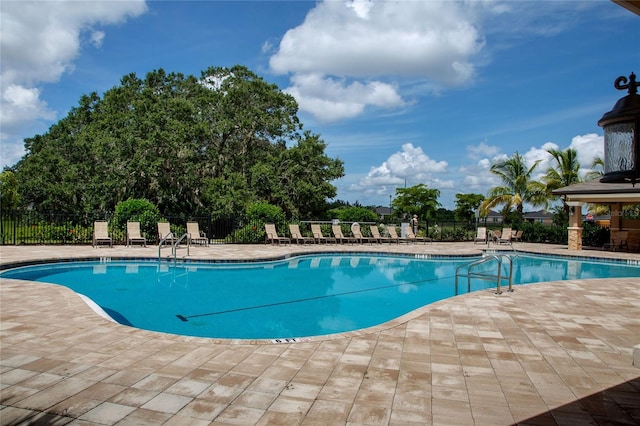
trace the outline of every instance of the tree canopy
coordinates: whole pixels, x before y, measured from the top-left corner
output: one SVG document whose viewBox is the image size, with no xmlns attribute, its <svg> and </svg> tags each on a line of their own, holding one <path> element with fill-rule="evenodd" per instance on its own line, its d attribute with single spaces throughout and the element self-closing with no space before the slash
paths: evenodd
<svg viewBox="0 0 640 426">
<path fill-rule="evenodd" d="M 133 74 L 123 76 L 120 85 L 109 90 L 101 97 L 95 93 L 82 96 L 78 105 L 45 133 L 25 140 L 26 155 L 12 168 L 18 178 L 18 189 L 25 203 L 40 209 L 72 213 L 114 209 L 119 202 L 132 198 L 150 200 L 164 214 L 229 216 L 256 202 L 264 201 L 280 207 L 289 216 L 314 216 L 325 209 L 326 199 L 336 197 L 336 188 L 330 183 L 345 174 L 342 160 L 330 158 L 324 153 L 326 145 L 319 135 L 303 130 L 297 115 L 298 106 L 294 98 L 240 65 L 230 68 L 208 68 L 198 78 L 177 73 L 167 73 L 161 69 L 150 72 L 142 79 Z"/>
<path fill-rule="evenodd" d="M 391 204 L 398 212 L 409 216 L 418 215 L 420 220 L 430 219 L 434 219 L 436 215 L 436 210 L 441 206 L 437 199 L 440 195 L 440 191 L 436 189 L 429 189 L 425 184 L 419 184 L 414 186 L 405 188 L 396 188 L 396 197 Z"/>
<path fill-rule="evenodd" d="M 479 207 L 482 202 L 486 198 L 481 194 L 461 194 L 459 193 L 455 195 L 456 199 L 456 207 L 454 211 L 455 219 L 461 221 L 465 221 L 470 222 L 474 221 L 476 216 L 475 212 Z"/>
</svg>

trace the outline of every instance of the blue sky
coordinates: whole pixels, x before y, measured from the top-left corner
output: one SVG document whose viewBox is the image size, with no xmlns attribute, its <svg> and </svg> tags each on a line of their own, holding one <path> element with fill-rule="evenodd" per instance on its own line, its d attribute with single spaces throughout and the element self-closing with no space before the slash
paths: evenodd
<svg viewBox="0 0 640 426">
<path fill-rule="evenodd" d="M 550 164 L 546 149 L 576 147 L 585 172 L 595 156 L 603 154 L 602 129 L 595 123 L 624 93 L 613 89 L 614 78 L 640 71 L 640 17 L 609 1 L 398 1 L 394 2 L 342 1 L 178 1 L 36 2 L 3 0 L 0 4 L 1 21 L 0 48 L 2 166 L 12 165 L 24 154 L 23 139 L 44 132 L 76 105 L 82 95 L 95 91 L 101 95 L 132 71 L 142 77 L 153 69 L 197 75 L 210 66 L 244 65 L 297 98 L 305 128 L 321 135 L 327 145 L 327 154 L 345 161 L 346 176 L 335 182 L 339 199 L 369 205 L 387 205 L 396 188 L 423 183 L 442 192 L 439 201 L 447 208 L 454 208 L 455 193 L 482 193 L 499 183 L 488 171 L 491 162 L 518 151 L 530 161 L 542 160 L 538 169 L 541 175 Z"/>
</svg>

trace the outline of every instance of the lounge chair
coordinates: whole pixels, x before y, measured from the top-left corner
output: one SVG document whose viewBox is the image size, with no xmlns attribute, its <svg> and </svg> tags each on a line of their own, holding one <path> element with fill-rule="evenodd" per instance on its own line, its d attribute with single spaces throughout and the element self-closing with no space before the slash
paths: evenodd
<svg viewBox="0 0 640 426">
<path fill-rule="evenodd" d="M 358 242 L 362 243 L 367 241 L 370 245 L 372 241 L 377 241 L 377 239 L 372 237 L 364 236 L 362 233 L 359 223 L 355 222 L 351 225 L 351 230 L 354 237 Z"/>
<path fill-rule="evenodd" d="M 158 241 L 159 245 L 164 239 L 164 243 L 173 244 L 176 239 L 173 233 L 170 229 L 170 222 L 157 222 L 158 234 Z"/>
<path fill-rule="evenodd" d="M 628 231 L 620 231 L 616 232 L 611 234 L 611 242 L 604 245 L 602 249 L 616 251 L 619 249 L 622 250 L 623 248 L 628 251 Z"/>
<path fill-rule="evenodd" d="M 189 245 L 196 244 L 205 245 L 203 246 L 208 246 L 208 239 L 205 233 L 200 231 L 198 222 L 187 222 L 187 232 L 188 236 L 187 239 Z"/>
<path fill-rule="evenodd" d="M 397 241 L 398 243 L 401 242 L 410 242 L 410 240 L 406 238 L 402 238 L 398 236 L 395 226 L 388 226 L 387 229 L 389 234 L 392 239 Z"/>
<path fill-rule="evenodd" d="M 323 243 L 321 242 L 327 243 L 331 241 L 331 242 L 335 243 L 336 241 L 337 240 L 333 237 L 329 236 L 324 236 L 322 232 L 320 224 L 312 224 L 311 227 L 314 240 L 318 243 Z"/>
<path fill-rule="evenodd" d="M 95 221 L 94 223 L 93 244 L 91 244 L 95 247 L 102 243 L 108 243 L 111 248 L 113 245 L 113 241 L 111 236 L 108 231 L 108 225 L 107 221 Z"/>
<path fill-rule="evenodd" d="M 371 227 L 370 225 L 370 231 L 374 239 L 381 243 L 384 242 L 390 242 L 394 241 L 398 244 L 398 240 L 387 236 L 382 236 L 377 226 L 376 225 L 372 225 Z"/>
<path fill-rule="evenodd" d="M 126 239 L 127 237 L 126 245 L 127 247 L 133 244 L 140 243 L 146 248 L 146 238 L 141 235 L 140 228 L 140 222 L 131 222 L 127 221 L 127 232 Z"/>
<path fill-rule="evenodd" d="M 498 244 L 511 244 L 512 234 L 512 229 L 510 228 L 503 228 L 500 236 L 498 239 Z"/>
<path fill-rule="evenodd" d="M 516 230 L 512 231 L 512 240 L 515 241 L 520 241 L 522 240 L 523 230 L 514 231 Z"/>
<path fill-rule="evenodd" d="M 336 240 L 337 241 L 341 243 L 343 242 L 354 243 L 359 241 L 354 237 L 350 236 L 345 236 L 343 233 L 340 225 L 332 225 L 332 232 Z"/>
<path fill-rule="evenodd" d="M 499 230 L 489 230 L 488 233 L 488 240 L 492 242 L 497 243 L 499 240 L 501 235 L 501 231 Z"/>
<path fill-rule="evenodd" d="M 407 236 L 406 238 L 410 241 L 415 242 L 413 243 L 420 241 L 424 243 L 428 242 L 432 243 L 434 241 L 429 237 L 419 237 L 414 234 L 412 229 L 410 228 L 412 227 L 405 227 L 405 232 Z"/>
<path fill-rule="evenodd" d="M 265 243 L 271 242 L 271 244 L 275 243 L 279 244 L 282 242 L 287 244 L 292 241 L 286 237 L 282 237 L 278 235 L 276 229 L 275 224 L 265 224 Z"/>
<path fill-rule="evenodd" d="M 296 242 L 298 244 L 303 243 L 301 244 L 310 243 L 314 243 L 315 239 L 312 237 L 308 237 L 303 235 L 300 230 L 298 224 L 289 224 L 289 228 L 291 236 L 291 240 Z"/>
<path fill-rule="evenodd" d="M 484 244 L 488 243 L 487 242 L 487 231 L 486 227 L 480 227 L 477 229 L 477 233 L 474 239 L 474 245 L 478 242 L 482 242 Z"/>
</svg>

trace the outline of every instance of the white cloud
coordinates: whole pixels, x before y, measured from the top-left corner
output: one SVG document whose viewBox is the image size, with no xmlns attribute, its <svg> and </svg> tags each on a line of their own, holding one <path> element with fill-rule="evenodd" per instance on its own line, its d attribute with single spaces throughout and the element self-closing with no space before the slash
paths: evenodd
<svg viewBox="0 0 640 426">
<path fill-rule="evenodd" d="M 578 153 L 578 160 L 582 169 L 591 169 L 592 162 L 597 157 L 604 158 L 604 137 L 593 133 L 575 136 L 572 140 L 569 146 L 571 148 L 575 148 Z"/>
<path fill-rule="evenodd" d="M 295 97 L 301 109 L 311 113 L 320 121 L 329 122 L 344 118 L 350 118 L 359 115 L 369 105 L 387 108 L 404 105 L 403 101 L 393 85 L 375 81 L 365 84 L 356 81 L 349 84 L 345 83 L 345 79 L 336 79 L 325 77 L 319 74 L 299 74 L 292 77 L 293 86 L 284 91 Z"/>
<path fill-rule="evenodd" d="M 91 43 L 97 48 L 101 47 L 103 41 L 106 34 L 102 31 L 93 31 L 91 34 Z"/>
<path fill-rule="evenodd" d="M 291 73 L 293 85 L 287 90 L 299 99 L 301 108 L 326 121 L 359 115 L 369 105 L 388 107 L 403 105 L 398 89 L 389 83 L 389 79 L 411 78 L 426 81 L 437 86 L 457 86 L 468 83 L 475 75 L 474 57 L 485 45 L 473 12 L 483 3 L 439 1 L 397 2 L 355 0 L 344 2 L 328 1 L 322 2 L 309 12 L 301 25 L 288 31 L 283 37 L 277 51 L 270 59 L 270 68 L 277 73 Z M 359 97 L 356 102 L 339 103 L 334 95 L 339 91 L 351 92 L 355 86 L 378 90 L 381 97 L 371 96 Z M 308 77 L 314 75 L 315 96 L 309 96 Z"/>
<path fill-rule="evenodd" d="M 25 132 L 42 127 L 42 122 L 54 119 L 55 114 L 40 97 L 42 84 L 57 82 L 63 73 L 73 71 L 73 62 L 79 54 L 84 41 L 95 47 L 100 47 L 106 34 L 102 31 L 90 28 L 95 25 L 106 25 L 119 23 L 130 17 L 138 16 L 146 11 L 146 3 L 137 0 L 108 2 L 70 1 L 3 1 L 0 31 L 0 86 L 2 90 L 0 97 L 2 114 L 0 118 L 0 125 L 3 129 L 2 140 L 2 165 L 13 164 L 20 156 L 14 146 L 5 146 L 17 143 Z"/>
<path fill-rule="evenodd" d="M 467 146 L 468 158 L 475 160 L 479 159 L 483 157 L 488 157 L 493 156 L 499 153 L 500 148 L 496 146 L 490 146 L 483 142 L 482 142 L 476 146 Z"/>
<path fill-rule="evenodd" d="M 2 93 L 2 111 L 1 113 L 3 128 L 11 128 L 22 121 L 29 121 L 41 118 L 45 118 L 51 120 L 55 118 L 55 113 L 49 110 L 46 103 L 40 99 L 40 90 L 36 88 L 27 88 L 19 85 L 11 84 Z"/>
<path fill-rule="evenodd" d="M 556 150 L 560 149 L 558 145 L 552 142 L 547 142 L 541 146 L 543 147 L 532 147 L 525 153 L 523 155 L 524 160 L 527 167 L 531 167 L 537 160 L 539 162 L 534 171 L 533 175 L 533 179 L 540 180 L 545 174 L 548 168 L 553 166 L 554 162 L 552 157 L 548 152 L 548 150 Z"/>
<path fill-rule="evenodd" d="M 424 153 L 421 147 L 415 147 L 410 143 L 402 144 L 402 150 L 393 154 L 379 166 L 371 168 L 368 174 L 359 180 L 358 185 L 352 185 L 352 189 L 371 190 L 381 194 L 389 194 L 389 188 L 401 187 L 406 183 L 413 185 L 424 183 L 431 188 L 453 187 L 453 182 L 449 180 L 442 180 L 433 176 L 440 173 L 447 173 L 448 162 L 434 160 Z"/>
</svg>

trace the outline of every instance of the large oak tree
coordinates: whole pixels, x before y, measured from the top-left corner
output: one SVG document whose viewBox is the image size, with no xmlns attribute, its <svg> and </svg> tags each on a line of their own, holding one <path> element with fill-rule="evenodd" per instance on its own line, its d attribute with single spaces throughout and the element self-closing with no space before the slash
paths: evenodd
<svg viewBox="0 0 640 426">
<path fill-rule="evenodd" d="M 26 155 L 13 168 L 18 178 L 20 193 L 26 203 L 37 209 L 73 213 L 114 209 L 118 202 L 131 198 L 146 199 L 157 205 L 163 214 L 188 215 L 211 214 L 215 217 L 227 217 L 241 211 L 251 202 L 264 201 L 280 206 L 289 216 L 313 216 L 325 207 L 326 199 L 336 197 L 336 188 L 330 183 L 344 174 L 343 162 L 325 155 L 326 145 L 319 136 L 303 129 L 297 115 L 298 106 L 294 98 L 241 65 L 230 68 L 209 68 L 198 77 L 166 72 L 161 69 L 149 72 L 143 80 L 132 73 L 123 77 L 120 84 L 104 93 L 102 97 L 95 93 L 82 96 L 78 105 L 45 133 L 25 140 Z"/>
</svg>

